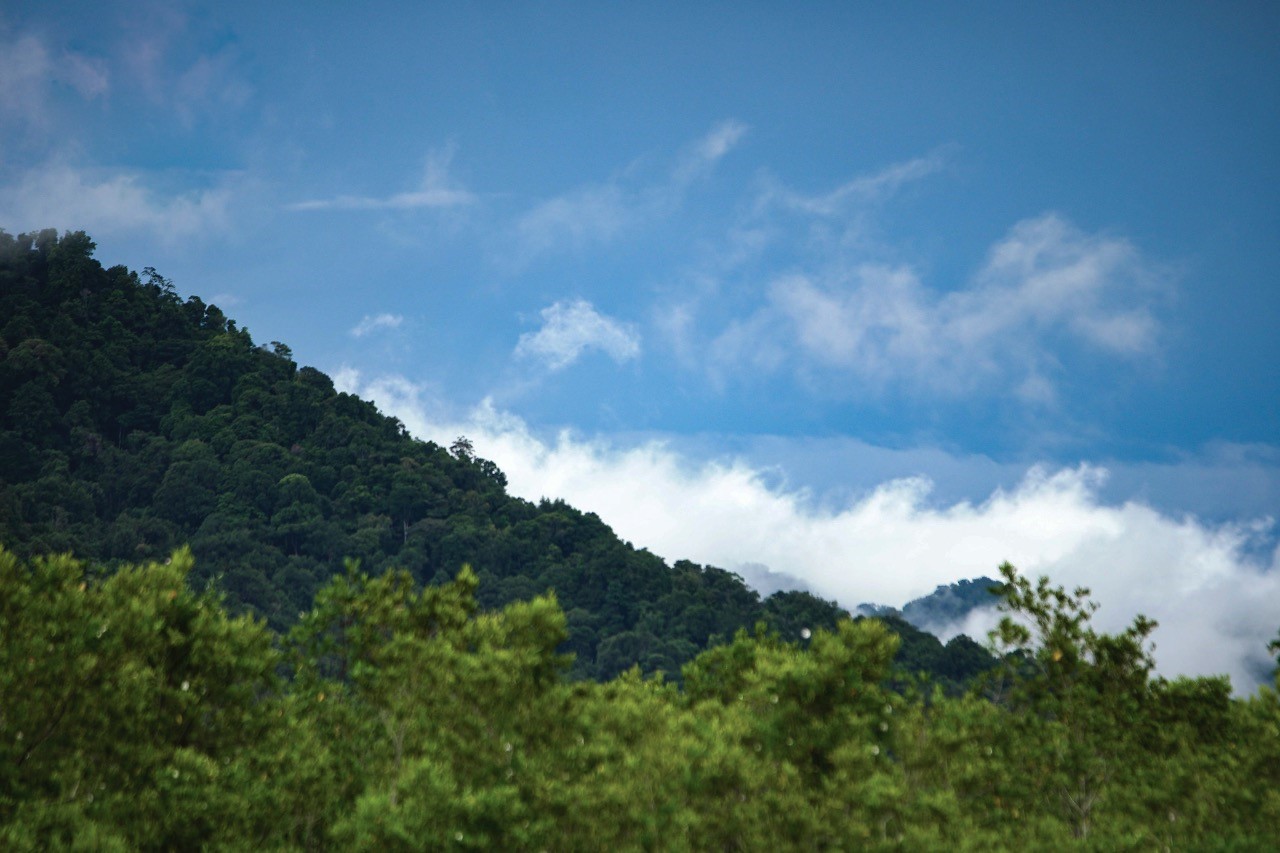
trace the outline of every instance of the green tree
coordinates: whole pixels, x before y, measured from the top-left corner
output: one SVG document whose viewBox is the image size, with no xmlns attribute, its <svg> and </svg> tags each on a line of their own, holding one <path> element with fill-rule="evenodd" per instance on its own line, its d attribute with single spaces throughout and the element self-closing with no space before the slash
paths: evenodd
<svg viewBox="0 0 1280 853">
<path fill-rule="evenodd" d="M 1147 716 L 1153 665 L 1147 639 L 1157 624 L 1139 615 L 1125 632 L 1115 635 L 1097 633 L 1090 624 L 1097 607 L 1084 587 L 1069 593 L 1042 577 L 1035 586 L 1006 562 L 999 568 L 1003 579 L 1001 608 L 1005 614 L 992 637 L 1008 661 L 995 697 L 1015 711 L 1010 721 L 1021 730 L 1017 746 L 1025 752 L 1017 757 L 1030 771 L 1024 782 L 1039 806 L 1064 823 L 1075 839 L 1088 839 L 1112 792 L 1124 784 L 1126 771 L 1133 768 L 1134 727 Z"/>
<path fill-rule="evenodd" d="M 325 705 L 324 715 L 348 733 L 342 745 L 329 746 L 330 761 L 340 768 L 360 767 L 348 809 L 333 809 L 332 836 L 344 846 L 377 849 L 431 846 L 528 847 L 540 782 L 531 757 L 546 749 L 559 720 L 560 676 L 568 663 L 555 651 L 564 638 L 564 616 L 551 598 L 512 604 L 499 613 L 476 615 L 476 575 L 466 567 L 452 584 L 418 590 L 408 573 L 396 571 L 373 578 L 352 567 L 318 593 L 316 608 L 301 621 L 292 636 L 298 655 L 300 694 Z M 308 813 L 310 797 L 297 796 L 293 810 Z"/>
<path fill-rule="evenodd" d="M 81 564 L 66 556 L 38 558 L 27 564 L 0 550 L 0 773 L 0 845 L 12 849 L 83 848 L 156 849 L 192 848 L 219 838 L 241 813 L 256 807 L 223 782 L 272 723 L 261 697 L 275 689 L 277 657 L 265 626 L 248 618 L 230 619 L 213 595 L 191 593 L 185 582 L 193 560 L 188 550 L 175 553 L 169 561 L 123 568 L 101 582 L 87 576 Z"/>
</svg>

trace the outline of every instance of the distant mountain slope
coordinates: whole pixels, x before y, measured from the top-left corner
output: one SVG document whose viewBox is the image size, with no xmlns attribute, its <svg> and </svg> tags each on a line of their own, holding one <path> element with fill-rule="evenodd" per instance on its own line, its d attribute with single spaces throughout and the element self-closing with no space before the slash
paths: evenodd
<svg viewBox="0 0 1280 853">
<path fill-rule="evenodd" d="M 997 599 L 992 590 L 1001 586 L 1000 582 L 986 577 L 962 580 L 950 584 L 940 585 L 931 593 L 906 603 L 901 609 L 901 616 L 913 625 L 923 630 L 936 630 L 940 627 L 961 622 L 974 610 L 995 608 Z"/>
<path fill-rule="evenodd" d="M 557 501 L 530 502 L 507 495 L 503 473 L 461 441 L 449 449 L 411 438 L 398 420 L 381 415 L 372 404 L 336 391 L 330 379 L 314 368 L 297 366 L 285 344 L 255 345 L 248 331 L 196 296 L 181 300 L 170 283 L 149 267 L 141 276 L 120 266 L 105 269 L 91 256 L 95 245 L 85 234 L 0 234 L 0 540 L 19 555 L 70 551 L 109 572 L 119 562 L 154 558 L 188 542 L 196 555 L 195 584 L 216 584 L 233 609 L 249 609 L 280 630 L 310 606 L 315 590 L 352 558 L 373 572 L 404 566 L 423 584 L 444 581 L 469 562 L 480 577 L 478 600 L 489 608 L 553 589 L 567 615 L 576 676 L 607 678 L 633 665 L 673 673 L 709 644 L 762 621 L 790 638 L 806 628 L 830 627 L 845 613 L 835 604 L 802 592 L 778 593 L 762 601 L 736 574 L 683 561 L 671 565 L 622 541 L 598 517 Z M 932 661 L 941 645 L 903 624 L 904 661 Z M 946 679 L 961 680 L 990 662 L 966 656 L 966 665 L 944 665 Z"/>
<path fill-rule="evenodd" d="M 961 622 L 975 610 L 995 608 L 998 600 L 993 591 L 1001 586 L 1001 582 L 985 577 L 980 577 L 937 586 L 933 592 L 908 602 L 900 608 L 868 603 L 858 606 L 857 611 L 865 615 L 881 617 L 893 614 L 921 630 L 932 631 Z"/>
</svg>

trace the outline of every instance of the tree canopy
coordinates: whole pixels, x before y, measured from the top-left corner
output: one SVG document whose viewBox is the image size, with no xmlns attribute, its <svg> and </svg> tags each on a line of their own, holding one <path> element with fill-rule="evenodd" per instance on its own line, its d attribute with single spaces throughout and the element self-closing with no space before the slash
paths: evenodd
<svg viewBox="0 0 1280 853">
<path fill-rule="evenodd" d="M 892 690 L 887 678 L 899 639 L 878 620 L 843 621 L 798 643 L 761 629 L 701 653 L 684 667 L 682 688 L 633 668 L 605 682 L 567 680 L 566 615 L 552 596 L 484 611 L 477 600 L 478 576 L 466 567 L 449 583 L 422 587 L 404 570 L 367 575 L 353 563 L 320 590 L 314 605 L 279 643 L 259 618 L 228 615 L 216 592 L 191 590 L 192 555 L 183 549 L 164 562 L 125 566 L 104 579 L 67 555 L 24 560 L 0 551 L 0 843 L 5 849 L 674 849 L 1098 849 L 1269 849 L 1280 817 L 1280 702 L 1274 689 L 1234 701 L 1223 678 L 1162 680 L 1150 674 L 1145 619 L 1117 636 L 1092 630 L 1088 598 L 1006 573 L 1003 603 L 1010 619 L 995 636 L 1010 649 L 1001 669 L 963 694 Z"/>
</svg>

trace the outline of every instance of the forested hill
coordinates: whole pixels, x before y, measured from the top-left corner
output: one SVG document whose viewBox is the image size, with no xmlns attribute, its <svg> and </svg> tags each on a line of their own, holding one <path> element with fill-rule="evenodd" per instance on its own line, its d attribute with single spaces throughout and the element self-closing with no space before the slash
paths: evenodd
<svg viewBox="0 0 1280 853">
<path fill-rule="evenodd" d="M 992 611 L 997 607 L 999 582 L 986 577 L 974 579 L 963 579 L 952 583 L 937 586 L 933 592 L 908 602 L 900 608 L 872 603 L 863 603 L 856 608 L 857 612 L 878 618 L 899 617 L 922 631 L 937 630 L 961 623 L 970 613 L 980 610 Z"/>
<path fill-rule="evenodd" d="M 844 613 L 836 605 L 799 591 L 760 597 L 731 572 L 683 561 L 672 564 L 620 540 L 598 517 L 553 500 L 535 504 L 507 495 L 503 473 L 460 441 L 451 450 L 409 437 L 401 423 L 354 396 L 336 392 L 330 378 L 312 367 L 298 367 L 284 343 L 255 345 L 248 331 L 196 295 L 183 300 L 156 270 L 105 269 L 93 258 L 94 244 L 86 234 L 0 234 L 0 542 L 20 556 L 69 551 L 106 573 L 118 565 L 159 558 L 188 543 L 196 557 L 191 583 L 221 590 L 231 610 L 251 610 L 280 631 L 311 607 L 314 593 L 353 558 L 374 575 L 390 567 L 405 567 L 420 584 L 442 584 L 469 562 L 478 575 L 477 602 L 490 609 L 553 589 L 567 616 L 574 676 L 608 678 L 638 662 L 644 671 L 673 673 L 710 644 L 763 621 L 786 638 L 805 628 L 831 627 Z M 990 664 L 990 657 L 966 637 L 945 646 L 892 617 L 889 624 L 904 637 L 899 662 L 957 682 Z"/>
</svg>

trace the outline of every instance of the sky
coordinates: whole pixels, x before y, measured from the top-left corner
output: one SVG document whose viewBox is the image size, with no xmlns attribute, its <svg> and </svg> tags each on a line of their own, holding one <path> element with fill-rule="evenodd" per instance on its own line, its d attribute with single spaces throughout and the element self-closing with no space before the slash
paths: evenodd
<svg viewBox="0 0 1280 853">
<path fill-rule="evenodd" d="M 1244 690 L 1264 676 L 1280 620 L 1280 286 L 1280 7 L 1263 3 L 716 3 L 303 3 L 44 2 L 0 6 L 0 228 L 87 230 L 104 265 L 153 266 L 181 292 L 215 302 L 260 342 L 278 341 L 431 441 L 466 434 L 523 498 L 558 497 L 596 513 L 636 547 L 736 570 L 760 589 L 805 588 L 844 604 L 899 604 L 958 579 L 993 574 L 1001 562 L 1095 591 L 1100 628 L 1119 631 L 1139 612 L 1157 619 L 1156 659 L 1166 674 L 1226 673 Z"/>
</svg>

